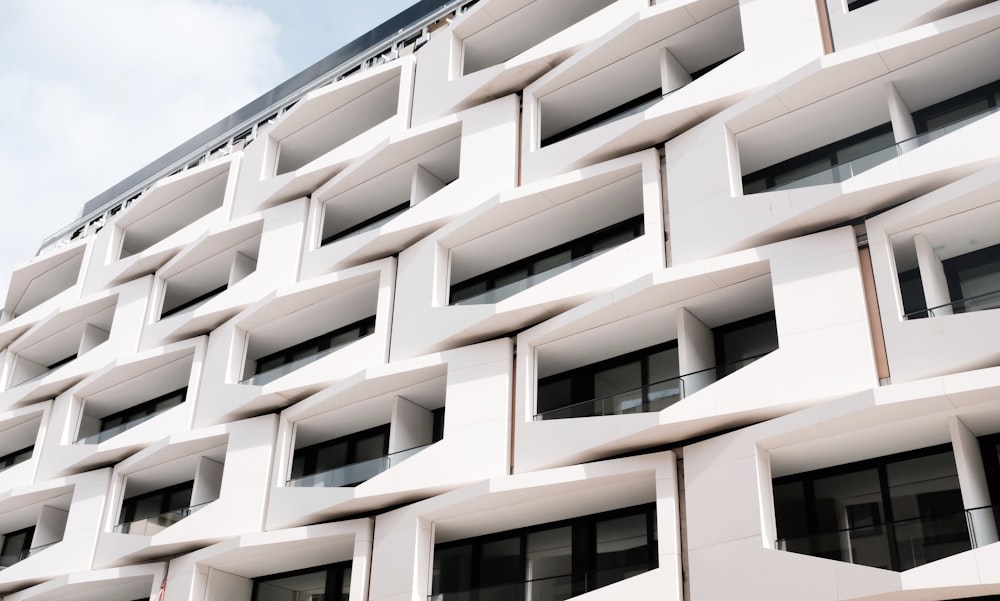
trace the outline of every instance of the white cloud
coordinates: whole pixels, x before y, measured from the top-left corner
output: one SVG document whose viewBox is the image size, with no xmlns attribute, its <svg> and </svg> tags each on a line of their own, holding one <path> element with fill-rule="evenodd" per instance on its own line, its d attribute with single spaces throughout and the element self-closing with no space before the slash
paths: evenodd
<svg viewBox="0 0 1000 601">
<path fill-rule="evenodd" d="M 206 0 L 91 0 L 84 2 L 57 0 L 13 0 L 4 3 L 5 16 L 0 27 L 0 119 L 0 299 L 5 293 L 13 266 L 32 257 L 42 239 L 74 220 L 86 201 L 272 87 L 287 75 L 276 49 L 278 26 L 262 11 L 226 2 Z"/>
</svg>

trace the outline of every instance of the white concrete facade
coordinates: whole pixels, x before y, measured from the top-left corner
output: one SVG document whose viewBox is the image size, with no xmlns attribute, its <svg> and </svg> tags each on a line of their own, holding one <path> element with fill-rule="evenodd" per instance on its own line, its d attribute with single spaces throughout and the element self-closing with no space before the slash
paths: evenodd
<svg viewBox="0 0 1000 601">
<path fill-rule="evenodd" d="M 1000 285 L 1000 3 L 982 0 L 436 0 L 423 18 L 297 91 L 205 147 L 69 228 L 74 236 L 16 267 L 0 315 L 0 601 L 544 601 L 915 600 L 1000 599 Z"/>
</svg>

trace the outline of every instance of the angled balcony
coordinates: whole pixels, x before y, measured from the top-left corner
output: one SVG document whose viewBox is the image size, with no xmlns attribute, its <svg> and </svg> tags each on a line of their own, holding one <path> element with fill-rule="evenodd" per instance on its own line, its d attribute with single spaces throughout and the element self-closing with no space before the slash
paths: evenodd
<svg viewBox="0 0 1000 601">
<path fill-rule="evenodd" d="M 82 244 L 75 244 L 47 255 L 36 257 L 30 261 L 17 267 L 12 274 L 3 310 L 3 316 L 12 320 L 31 311 L 76 285 L 80 279 L 86 247 Z"/>
</svg>

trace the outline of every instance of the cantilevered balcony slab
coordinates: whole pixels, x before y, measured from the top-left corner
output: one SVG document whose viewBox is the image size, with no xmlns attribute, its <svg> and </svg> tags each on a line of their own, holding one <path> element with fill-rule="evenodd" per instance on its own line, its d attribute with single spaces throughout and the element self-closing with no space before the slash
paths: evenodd
<svg viewBox="0 0 1000 601">
<path fill-rule="evenodd" d="M 341 562 L 351 562 L 349 601 L 364 601 L 369 585 L 369 569 L 371 558 L 373 519 L 358 519 L 303 527 L 244 534 L 174 559 L 170 563 L 170 582 L 163 601 L 214 601 L 221 598 L 230 601 L 251 601 L 253 579 L 279 573 L 291 572 Z M 203 574 L 208 574 L 207 580 L 203 580 Z"/>
<path fill-rule="evenodd" d="M 623 283 L 664 266 L 666 253 L 662 242 L 663 218 L 657 156 L 650 150 L 503 193 L 403 251 L 400 256 L 399 283 L 395 299 L 392 350 L 394 360 L 491 338 L 530 325 Z M 575 240 L 634 219 L 646 233 L 556 266 L 544 273 L 520 281 L 519 287 L 453 303 L 449 287 Z M 491 300 L 504 291 L 512 292 L 499 300 Z"/>
<path fill-rule="evenodd" d="M 137 325 L 149 287 L 149 280 L 136 280 L 62 307 L 61 311 L 37 323 L 6 349 L 6 390 L 0 394 L 0 407 L 16 407 L 45 398 L 53 398 L 112 360 L 117 354 L 134 352 L 136 345 Z"/>
<path fill-rule="evenodd" d="M 17 561 L 0 571 L 0 591 L 7 593 L 72 572 L 90 570 L 111 471 L 102 469 L 77 475 L 10 489 L 0 495 L 0 528 L 4 533 L 31 526 L 35 528 L 30 549 L 20 555 Z"/>
<path fill-rule="evenodd" d="M 999 577 L 996 561 L 998 546 L 986 535 L 996 523 L 978 519 L 983 482 L 976 482 L 977 437 L 1000 432 L 1000 419 L 994 402 L 1000 383 L 1000 371 L 990 369 L 879 387 L 824 403 L 685 447 L 684 460 L 687 530 L 692 582 L 699 582 L 699 593 L 709 599 L 724 599 L 751 585 L 763 595 L 808 594 L 822 578 L 841 590 L 860 591 L 858 597 L 903 595 L 937 597 L 954 595 L 956 591 L 990 591 Z M 968 550 L 901 572 L 854 564 L 839 558 L 814 556 L 779 549 L 775 517 L 788 508 L 776 502 L 772 479 L 930 447 L 937 445 L 954 452 L 964 507 L 978 542 Z M 894 530 L 902 544 L 899 551 L 921 553 L 922 539 L 932 544 L 935 524 L 919 525 L 919 521 L 937 517 L 929 514 L 909 524 L 880 523 L 881 531 Z M 829 539 L 836 551 L 848 542 L 870 546 L 886 540 L 876 532 L 842 532 Z M 712 578 L 721 565 L 755 565 L 753 573 L 740 572 L 730 579 Z M 717 511 L 719 495 L 724 493 L 729 511 L 721 514 Z M 913 482 L 907 490 L 929 490 L 934 484 Z"/>
<path fill-rule="evenodd" d="M 665 444 L 773 417 L 798 407 L 866 388 L 877 382 L 856 246 L 850 227 L 656 272 L 606 294 L 519 334 L 517 402 L 515 414 L 514 469 L 518 472 L 585 461 L 634 449 Z M 537 382 L 540 377 L 674 339 L 678 344 L 683 393 L 665 408 L 648 412 L 545 419 L 537 417 Z M 725 370 L 720 378 L 703 370 L 715 364 L 711 328 L 774 309 L 778 348 L 735 371 Z"/>
<path fill-rule="evenodd" d="M 240 534 L 257 530 L 263 515 L 270 451 L 269 441 L 275 432 L 276 417 L 262 416 L 219 426 L 173 434 L 116 465 L 109 500 L 95 557 L 95 567 L 113 567 L 181 553 L 210 545 Z M 126 495 L 140 494 L 194 479 L 190 508 L 174 512 L 163 520 L 148 519 L 122 526 L 122 505 Z"/>
<path fill-rule="evenodd" d="M 395 259 L 389 258 L 313 279 L 274 291 L 216 330 L 210 335 L 201 395 L 212 396 L 214 403 L 200 407 L 194 423 L 204 425 L 286 406 L 366 367 L 386 362 L 392 299 L 395 280 Z M 356 340 L 300 357 L 290 363 L 258 371 L 255 360 L 373 316 L 373 332 Z"/>
<path fill-rule="evenodd" d="M 801 65 L 801 56 L 812 56 L 804 47 L 812 43 L 795 36 L 775 35 L 776 20 L 815 18 L 794 2 L 775 3 L 764 10 L 751 10 L 730 0 L 691 1 L 659 3 L 635 13 L 524 89 L 525 117 L 521 140 L 524 183 L 667 141 L 744 98 L 762 82 L 775 79 Z"/>
<path fill-rule="evenodd" d="M 151 563 L 107 569 L 79 572 L 63 575 L 7 596 L 12 601 L 128 601 L 145 598 L 153 599 L 158 594 L 166 573 L 166 563 Z"/>
<path fill-rule="evenodd" d="M 929 23 L 954 14 L 979 6 L 987 4 L 989 0 L 879 0 L 851 10 L 844 3 L 837 0 L 825 0 L 834 45 L 837 50 L 842 50 L 879 39 L 888 35 Z"/>
<path fill-rule="evenodd" d="M 3 412 L 0 416 L 0 454 L 9 458 L 0 468 L 0 491 L 35 483 L 39 458 L 41 454 L 43 441 L 49 426 L 52 407 L 52 401 L 43 401 L 30 406 Z M 10 454 L 30 448 L 30 457 L 24 458 L 21 452 L 19 457 L 11 458 Z"/>
<path fill-rule="evenodd" d="M 189 430 L 198 399 L 198 392 L 207 339 L 201 337 L 149 350 L 139 354 L 121 357 L 93 374 L 69 391 L 57 397 L 53 414 L 47 433 L 42 473 L 53 476 L 61 476 L 119 462 L 143 448 L 163 438 L 165 433 Z M 184 401 L 175 407 L 104 430 L 97 427 L 101 418 L 181 388 L 187 388 Z"/>
<path fill-rule="evenodd" d="M 517 100 L 515 96 L 507 96 L 392 136 L 321 187 L 313 195 L 302 274 L 309 277 L 395 254 L 462 213 L 489 199 L 495 190 L 513 188 L 516 181 L 516 147 L 511 143 L 517 136 Z M 387 220 L 339 237 L 335 234 L 389 209 L 401 208 Z"/>
<path fill-rule="evenodd" d="M 78 284 L 82 279 L 81 272 L 89 246 L 81 240 L 48 254 L 37 256 L 16 267 L 12 273 L 3 310 L 2 322 L 5 330 L 17 322 L 29 323 L 51 310 L 53 304 L 59 304 L 59 300 L 79 294 Z"/>
<path fill-rule="evenodd" d="M 198 166 L 159 180 L 121 212 L 94 240 L 94 248 L 85 286 L 87 291 L 127 281 L 154 272 L 187 245 L 200 237 L 207 229 L 222 223 L 230 217 L 242 153 L 237 153 L 228 157 Z"/>
<path fill-rule="evenodd" d="M 676 263 L 693 260 L 826 228 L 857 216 L 883 210 L 961 178 L 998 161 L 986 140 L 995 138 L 999 121 L 996 115 L 983 115 L 973 127 L 960 127 L 915 136 L 904 131 L 913 124 L 911 113 L 996 80 L 998 76 L 993 64 L 983 59 L 1000 51 L 1000 7 L 994 3 L 886 38 L 877 45 L 866 44 L 817 59 L 776 85 L 766 88 L 666 144 L 667 194 L 672 226 L 671 251 Z M 831 177 L 813 185 L 789 186 L 744 195 L 741 177 L 887 122 L 893 122 L 896 144 L 850 163 L 831 168 Z M 960 70 L 941 69 L 948 60 L 967 66 Z M 721 211 L 733 218 L 719 221 Z"/>
<path fill-rule="evenodd" d="M 434 495 L 492 474 L 497 476 L 507 472 L 510 386 L 504 384 L 512 368 L 512 343 L 501 340 L 460 348 L 377 367 L 369 368 L 282 411 L 266 529 L 313 523 L 390 506 L 412 499 Z M 323 479 L 311 478 L 312 487 L 288 480 L 295 448 L 359 431 L 383 424 L 390 424 L 389 455 L 379 464 L 358 468 L 369 479 L 347 486 L 323 486 Z M 445 410 L 442 439 L 431 443 L 431 411 Z"/>
<path fill-rule="evenodd" d="M 482 0 L 467 12 L 455 18 L 448 29 L 434 36 L 421 50 L 421 67 L 417 72 L 414 91 L 414 124 L 420 124 L 494 98 L 520 90 L 586 43 L 601 35 L 646 3 L 640 0 L 581 0 L 570 5 L 554 0 Z"/>
<path fill-rule="evenodd" d="M 273 125 L 261 129 L 262 137 L 245 149 L 246 170 L 240 176 L 240 197 L 234 215 L 246 215 L 281 202 L 308 195 L 354 160 L 370 151 L 390 136 L 408 127 L 415 61 L 413 56 L 407 56 L 316 89 L 306 95 L 288 111 L 277 117 Z"/>
<path fill-rule="evenodd" d="M 656 562 L 642 573 L 587 593 L 586 598 L 604 601 L 627 598 L 641 598 L 644 592 L 655 588 L 664 599 L 675 601 L 681 600 L 679 520 L 677 510 L 676 455 L 668 451 L 486 480 L 391 511 L 376 521 L 370 597 L 373 601 L 423 596 L 431 590 L 431 558 L 433 545 L 648 503 L 654 503 L 657 535 Z"/>
</svg>

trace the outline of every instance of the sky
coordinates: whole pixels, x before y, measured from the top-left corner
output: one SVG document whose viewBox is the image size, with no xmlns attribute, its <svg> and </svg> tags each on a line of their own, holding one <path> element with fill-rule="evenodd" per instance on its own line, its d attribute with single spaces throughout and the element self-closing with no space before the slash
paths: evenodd
<svg viewBox="0 0 1000 601">
<path fill-rule="evenodd" d="M 13 268 L 34 256 L 43 240 L 78 218 L 85 202 L 306 67 L 413 4 L 411 0 L 0 0 L 0 135 L 0 299 L 5 297 Z"/>
</svg>

